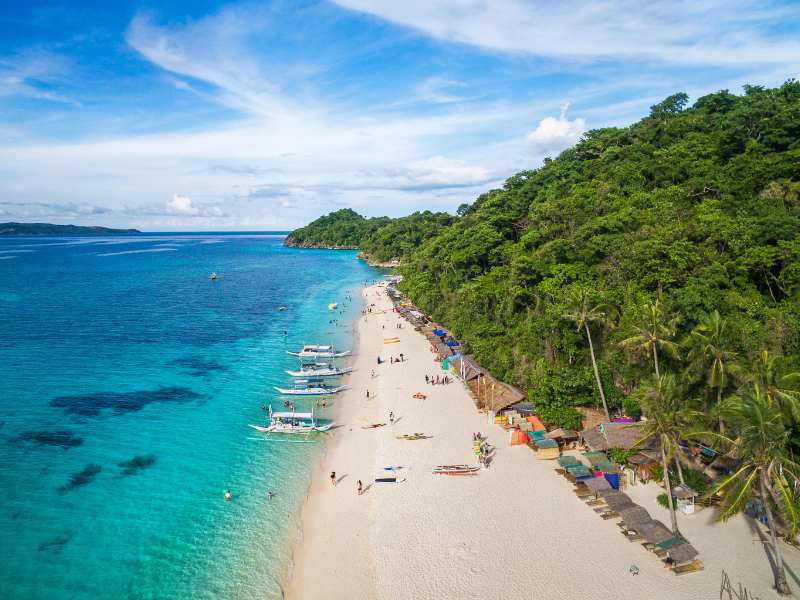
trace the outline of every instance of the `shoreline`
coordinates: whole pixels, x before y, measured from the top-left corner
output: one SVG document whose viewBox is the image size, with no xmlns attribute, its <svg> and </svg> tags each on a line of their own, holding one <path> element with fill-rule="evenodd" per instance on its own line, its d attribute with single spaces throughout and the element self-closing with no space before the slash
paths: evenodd
<svg viewBox="0 0 800 600">
<path fill-rule="evenodd" d="M 301 536 L 292 554 L 293 568 L 285 588 L 286 598 L 305 600 L 336 598 L 417 599 L 421 598 L 524 599 L 614 598 L 624 600 L 718 597 L 722 569 L 760 598 L 773 598 L 772 575 L 752 521 L 739 516 L 724 524 L 712 524 L 714 514 L 709 509 L 678 517 L 681 529 L 699 551 L 706 570 L 679 577 L 667 570 L 654 554 L 622 537 L 614 520 L 603 520 L 573 494 L 572 485 L 554 472 L 556 462 L 540 459 L 526 446 L 509 446 L 509 434 L 477 410 L 463 382 L 433 386 L 424 384 L 424 374 L 442 373 L 425 338 L 393 311 L 383 286 L 369 286 L 362 293 L 381 310 L 358 320 L 359 346 L 351 388 L 342 397 L 336 432 L 316 470 L 301 517 Z M 497 450 L 491 467 L 472 477 L 444 477 L 431 474 L 430 468 L 438 464 L 476 463 L 470 443 L 473 432 L 481 432 Z M 661 487 L 641 484 L 624 490 L 654 517 L 668 524 L 670 516 L 655 502 Z M 385 465 L 402 466 L 403 484 L 373 484 L 373 477 L 386 476 Z M 784 559 L 794 573 L 800 568 L 800 552 L 784 545 Z M 374 356 L 397 356 L 403 351 L 406 361 L 375 365 Z M 389 410 L 396 414 L 395 424 L 363 430 L 365 424 L 387 421 Z M 329 469 L 346 478 L 335 488 L 326 480 Z M 424 432 L 432 437 L 408 442 L 398 435 Z M 365 494 L 359 497 L 354 489 L 357 478 L 365 482 Z M 427 396 L 425 400 L 412 399 L 419 390 Z M 399 337 L 399 343 L 385 343 L 386 338 Z M 364 391 L 368 385 L 373 392 L 367 401 Z M 372 368 L 379 374 L 375 380 L 368 378 Z"/>
</svg>

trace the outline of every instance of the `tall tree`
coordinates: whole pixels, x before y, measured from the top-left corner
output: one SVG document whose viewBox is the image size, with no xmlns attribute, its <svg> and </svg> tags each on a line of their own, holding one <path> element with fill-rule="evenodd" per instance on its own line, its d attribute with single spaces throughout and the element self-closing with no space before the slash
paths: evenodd
<svg viewBox="0 0 800 600">
<path fill-rule="evenodd" d="M 686 405 L 679 385 L 673 373 L 652 379 L 642 389 L 640 399 L 642 409 L 647 418 L 641 425 L 641 437 L 637 446 L 655 439 L 659 446 L 673 534 L 680 536 L 673 498 L 669 467 L 672 460 L 679 460 L 682 456 L 679 441 L 693 432 L 695 422 L 699 419 L 699 413 Z"/>
<path fill-rule="evenodd" d="M 606 418 L 609 422 L 611 419 L 603 386 L 598 369 L 590 327 L 590 323 L 608 324 L 610 315 L 613 311 L 609 304 L 594 304 L 588 290 L 580 289 L 571 296 L 568 312 L 562 315 L 564 319 L 574 322 L 579 332 L 583 330 L 587 339 L 593 371 L 603 406 Z"/>
<path fill-rule="evenodd" d="M 652 353 L 656 378 L 661 378 L 658 352 L 660 348 L 672 356 L 678 357 L 678 345 L 670 340 L 675 334 L 677 322 L 674 318 L 668 320 L 659 297 L 655 301 L 647 303 L 644 308 L 644 318 L 642 324 L 633 327 L 634 334 L 619 343 L 622 348 L 634 347 Z"/>
<path fill-rule="evenodd" d="M 800 372 L 784 372 L 777 357 L 771 355 L 767 350 L 763 350 L 758 356 L 754 366 L 751 380 L 758 388 L 766 400 L 780 409 L 789 423 L 800 423 Z"/>
<path fill-rule="evenodd" d="M 688 356 L 690 369 L 697 373 L 705 373 L 708 388 L 712 391 L 716 390 L 716 403 L 718 407 L 722 400 L 723 392 L 729 382 L 730 375 L 736 370 L 737 353 L 728 349 L 726 336 L 727 322 L 716 309 L 703 321 L 693 329 L 687 341 L 690 350 Z"/>
<path fill-rule="evenodd" d="M 788 529 L 788 534 L 794 538 L 800 521 L 797 510 L 797 498 L 793 492 L 800 483 L 800 466 L 793 459 L 788 448 L 790 430 L 779 407 L 765 396 L 759 386 L 754 386 L 745 395 L 729 398 L 723 405 L 722 410 L 731 435 L 711 432 L 704 434 L 712 443 L 741 463 L 736 472 L 718 482 L 708 494 L 722 493 L 723 499 L 718 517 L 724 521 L 743 511 L 749 500 L 758 499 L 764 508 L 774 556 L 775 589 L 781 594 L 789 595 L 791 591 L 787 581 L 776 525 L 775 509 Z"/>
</svg>

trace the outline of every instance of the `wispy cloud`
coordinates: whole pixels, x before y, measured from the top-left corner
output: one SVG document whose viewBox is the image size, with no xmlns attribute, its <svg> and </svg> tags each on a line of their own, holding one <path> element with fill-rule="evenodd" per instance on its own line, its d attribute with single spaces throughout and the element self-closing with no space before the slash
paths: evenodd
<svg viewBox="0 0 800 600">
<path fill-rule="evenodd" d="M 63 103 L 76 104 L 73 100 L 51 89 L 52 84 L 63 80 L 69 71 L 70 63 L 66 58 L 57 54 L 36 48 L 29 48 L 10 56 L 0 57 L 0 96 L 20 96 Z"/>
<path fill-rule="evenodd" d="M 467 3 L 456 0 L 332 0 L 343 7 L 365 13 L 418 30 L 438 39 L 468 44 L 499 51 L 533 54 L 538 56 L 577 59 L 601 59 L 618 58 L 707 65 L 760 65 L 793 63 L 800 54 L 800 42 L 790 34 L 782 33 L 781 27 L 789 19 L 800 20 L 800 5 L 744 0 L 678 0 L 667 3 L 643 3 L 637 0 L 612 0 L 604 2 L 585 2 L 581 0 L 565 0 L 559 3 L 518 0 L 475 0 Z"/>
</svg>

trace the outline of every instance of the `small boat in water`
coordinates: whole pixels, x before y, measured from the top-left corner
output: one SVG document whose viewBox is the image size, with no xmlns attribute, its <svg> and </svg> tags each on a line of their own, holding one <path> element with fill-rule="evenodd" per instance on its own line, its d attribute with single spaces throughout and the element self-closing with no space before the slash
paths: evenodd
<svg viewBox="0 0 800 600">
<path fill-rule="evenodd" d="M 341 358 L 349 355 L 350 351 L 335 352 L 332 345 L 306 345 L 299 351 L 286 351 L 290 355 L 302 358 L 316 359 L 325 358 Z"/>
<path fill-rule="evenodd" d="M 305 387 L 297 387 L 289 389 L 286 388 L 274 387 L 275 390 L 284 395 L 303 396 L 308 396 L 327 395 L 339 393 L 340 391 L 345 390 L 347 386 L 327 386 L 311 383 Z"/>
<path fill-rule="evenodd" d="M 351 367 L 338 368 L 325 365 L 322 367 L 301 368 L 300 370 L 286 370 L 285 372 L 293 378 L 307 378 L 311 379 L 320 378 L 330 378 L 339 377 L 353 371 Z"/>
<path fill-rule="evenodd" d="M 309 434 L 315 432 L 325 432 L 332 428 L 334 423 L 327 423 L 324 425 L 317 425 L 313 412 L 308 413 L 286 412 L 273 412 L 271 406 L 269 409 L 269 423 L 265 426 L 249 424 L 249 427 L 263 433 L 304 434 Z"/>
<path fill-rule="evenodd" d="M 336 310 L 338 307 L 338 303 L 334 302 L 328 304 L 328 309 L 331 311 Z"/>
<path fill-rule="evenodd" d="M 212 272 L 209 276 L 209 279 L 211 280 L 215 280 L 219 277 L 218 276 L 216 272 Z"/>
</svg>

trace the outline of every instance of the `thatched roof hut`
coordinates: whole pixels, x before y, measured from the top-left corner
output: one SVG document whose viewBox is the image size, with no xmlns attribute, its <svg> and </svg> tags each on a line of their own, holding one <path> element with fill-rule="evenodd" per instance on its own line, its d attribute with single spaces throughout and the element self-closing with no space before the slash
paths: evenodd
<svg viewBox="0 0 800 600">
<path fill-rule="evenodd" d="M 651 522 L 652 518 L 646 509 L 640 506 L 634 504 L 633 506 L 619 511 L 620 516 L 627 527 L 631 528 L 635 528 L 640 525 L 646 523 Z"/>
<path fill-rule="evenodd" d="M 672 558 L 674 562 L 679 564 L 691 561 L 700 554 L 690 543 L 683 543 L 672 548 L 667 551 L 670 558 Z"/>
<path fill-rule="evenodd" d="M 604 451 L 613 448 L 618 448 L 629 449 L 635 447 L 637 443 L 641 440 L 641 423 L 619 423 L 605 422 L 595 427 L 581 431 L 581 437 L 586 445 L 592 450 L 600 450 Z"/>
<path fill-rule="evenodd" d="M 665 541 L 673 537 L 672 533 L 664 524 L 657 520 L 653 520 L 653 521 L 639 525 L 638 532 L 643 535 L 647 542 L 653 544 L 657 544 Z"/>
<path fill-rule="evenodd" d="M 606 503 L 612 510 L 619 511 L 636 506 L 628 495 L 621 492 L 615 491 L 613 493 L 609 493 L 601 491 L 600 494 Z"/>
</svg>

